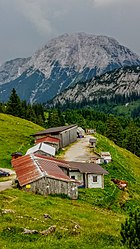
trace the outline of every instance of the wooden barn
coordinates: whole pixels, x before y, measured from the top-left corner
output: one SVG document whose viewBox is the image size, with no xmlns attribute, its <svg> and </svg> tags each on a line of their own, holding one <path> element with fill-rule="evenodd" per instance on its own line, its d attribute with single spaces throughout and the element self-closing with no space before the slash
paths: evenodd
<svg viewBox="0 0 140 249">
<path fill-rule="evenodd" d="M 32 135 L 36 139 L 37 139 L 49 136 L 54 137 L 60 139 L 60 148 L 61 148 L 65 147 L 74 142 L 77 140 L 77 125 L 69 125 L 67 126 L 55 127 L 44 130 Z"/>
<path fill-rule="evenodd" d="M 55 162 L 51 160 L 47 160 L 47 158 L 39 157 L 33 154 L 29 154 L 31 155 L 26 155 L 16 159 L 12 160 L 12 166 L 14 167 L 20 187 L 26 191 L 28 192 L 32 192 L 37 194 L 41 194 L 46 196 L 50 194 L 64 194 L 71 198 L 72 199 L 77 199 L 78 197 L 78 187 L 79 183 L 75 180 L 74 180 L 69 177 L 59 168 Z"/>
</svg>

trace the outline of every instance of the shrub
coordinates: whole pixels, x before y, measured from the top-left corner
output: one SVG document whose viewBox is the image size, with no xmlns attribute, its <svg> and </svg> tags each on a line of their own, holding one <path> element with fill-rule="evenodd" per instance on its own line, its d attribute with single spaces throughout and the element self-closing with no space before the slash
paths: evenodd
<svg viewBox="0 0 140 249">
<path fill-rule="evenodd" d="M 122 243 L 128 246 L 128 248 L 135 249 L 140 249 L 140 210 L 137 210 L 132 213 L 131 213 L 129 218 L 127 219 L 126 219 L 125 223 L 121 225 L 121 233 L 120 231 L 122 238 Z"/>
</svg>

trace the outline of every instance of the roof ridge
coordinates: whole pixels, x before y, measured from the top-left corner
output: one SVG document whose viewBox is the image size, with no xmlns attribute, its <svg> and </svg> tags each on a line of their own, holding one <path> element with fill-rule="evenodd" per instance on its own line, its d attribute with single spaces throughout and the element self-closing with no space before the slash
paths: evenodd
<svg viewBox="0 0 140 249">
<path fill-rule="evenodd" d="M 30 157 L 35 165 L 37 166 L 37 170 L 38 170 L 40 174 L 41 172 L 41 177 L 44 176 L 43 170 L 41 170 L 42 168 L 39 163 L 38 164 L 35 158 L 34 154 L 30 154 Z"/>
</svg>

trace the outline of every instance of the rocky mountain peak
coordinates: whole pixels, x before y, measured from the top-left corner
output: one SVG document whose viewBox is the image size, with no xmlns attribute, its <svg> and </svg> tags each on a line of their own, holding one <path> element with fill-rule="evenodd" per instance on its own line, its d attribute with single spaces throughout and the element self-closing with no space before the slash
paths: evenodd
<svg viewBox="0 0 140 249">
<path fill-rule="evenodd" d="M 140 57 L 124 46 L 123 46 L 113 38 L 105 36 L 88 34 L 81 32 L 80 33 L 70 34 L 65 34 L 51 40 L 43 47 L 35 52 L 35 53 L 32 57 L 25 59 L 16 59 L 10 62 L 7 62 L 0 67 L 0 82 L 3 86 L 0 87 L 1 93 L 1 100 L 4 101 L 8 97 L 12 87 L 14 87 L 21 98 L 26 98 L 27 101 L 34 102 L 45 102 L 58 94 L 64 90 L 80 81 L 81 82 L 88 80 L 105 73 L 121 67 L 135 65 L 140 65 Z"/>
</svg>

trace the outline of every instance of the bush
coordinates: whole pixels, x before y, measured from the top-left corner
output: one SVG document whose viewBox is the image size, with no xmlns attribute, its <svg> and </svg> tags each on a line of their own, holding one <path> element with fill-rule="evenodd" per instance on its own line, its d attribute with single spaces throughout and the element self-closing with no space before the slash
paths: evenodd
<svg viewBox="0 0 140 249">
<path fill-rule="evenodd" d="M 121 233 L 120 231 L 122 238 L 122 243 L 128 246 L 128 248 L 135 249 L 140 249 L 140 210 L 137 210 L 132 213 L 131 213 L 129 218 L 127 219 L 126 219 L 125 223 L 121 225 Z"/>
</svg>

